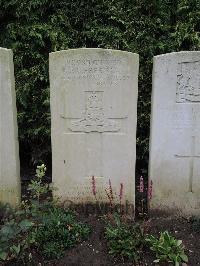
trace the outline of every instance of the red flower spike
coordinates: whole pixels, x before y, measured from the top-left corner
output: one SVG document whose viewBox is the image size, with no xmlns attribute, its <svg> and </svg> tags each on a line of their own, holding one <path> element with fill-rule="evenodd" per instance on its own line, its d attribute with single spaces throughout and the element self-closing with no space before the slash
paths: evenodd
<svg viewBox="0 0 200 266">
<path fill-rule="evenodd" d="M 123 183 L 120 183 L 120 191 L 119 195 L 120 201 L 121 202 L 123 195 Z"/>
<path fill-rule="evenodd" d="M 92 192 L 95 197 L 96 195 L 96 183 L 95 178 L 96 177 L 92 176 Z"/>
<path fill-rule="evenodd" d="M 153 185 L 153 181 L 151 180 L 149 185 L 148 192 L 148 199 L 151 200 L 152 198 L 152 193 Z"/>
<path fill-rule="evenodd" d="M 113 201 L 114 196 L 113 198 L 113 193 L 111 181 L 109 178 L 109 189 L 110 197 Z"/>
</svg>

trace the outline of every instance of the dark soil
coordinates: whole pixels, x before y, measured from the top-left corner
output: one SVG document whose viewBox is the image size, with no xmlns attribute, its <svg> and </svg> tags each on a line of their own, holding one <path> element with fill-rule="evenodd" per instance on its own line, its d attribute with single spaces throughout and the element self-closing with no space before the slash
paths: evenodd
<svg viewBox="0 0 200 266">
<path fill-rule="evenodd" d="M 156 265 L 152 262 L 155 258 L 149 249 L 145 247 L 142 256 L 141 262 L 137 264 L 132 264 L 134 263 L 124 261 L 113 257 L 108 254 L 108 250 L 106 245 L 106 241 L 104 237 L 104 225 L 103 221 L 96 216 L 92 215 L 81 219 L 91 225 L 92 231 L 90 236 L 88 240 L 83 242 L 74 248 L 67 251 L 66 252 L 63 258 L 58 261 L 44 262 L 43 261 L 42 265 L 60 265 L 58 266 L 67 265 L 82 265 L 92 265 L 96 266 L 103 265 L 126 265 L 124 266 L 133 265 Z M 151 234 L 158 235 L 162 231 L 168 230 L 170 232 L 178 239 L 184 240 L 182 241 L 186 249 L 186 252 L 189 258 L 189 262 L 188 265 L 191 266 L 200 265 L 200 233 L 193 230 L 192 225 L 189 221 L 183 218 L 165 217 L 159 217 L 150 219 L 144 223 L 145 228 L 146 232 Z"/>
</svg>

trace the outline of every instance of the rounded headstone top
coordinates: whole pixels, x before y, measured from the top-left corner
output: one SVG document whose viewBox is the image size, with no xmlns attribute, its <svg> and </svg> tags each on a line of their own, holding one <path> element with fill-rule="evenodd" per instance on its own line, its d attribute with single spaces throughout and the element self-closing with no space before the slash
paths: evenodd
<svg viewBox="0 0 200 266">
<path fill-rule="evenodd" d="M 157 55 L 153 57 L 157 59 L 171 56 L 171 57 L 176 56 L 181 56 L 179 57 L 184 56 L 193 56 L 200 55 L 200 51 L 181 51 L 177 52 L 173 52 L 164 54 Z"/>
<path fill-rule="evenodd" d="M 110 55 L 119 54 L 129 55 L 133 55 L 138 57 L 140 56 L 136 53 L 134 53 L 126 51 L 112 49 L 96 48 L 76 48 L 78 49 L 73 49 L 63 50 L 52 52 L 51 51 L 50 56 L 60 54 L 64 54 L 68 53 L 72 54 L 76 53 L 77 54 L 94 53 Z"/>
<path fill-rule="evenodd" d="M 0 48 L 0 52 L 7 51 L 8 52 L 12 52 L 12 50 L 7 48 L 1 47 Z"/>
</svg>

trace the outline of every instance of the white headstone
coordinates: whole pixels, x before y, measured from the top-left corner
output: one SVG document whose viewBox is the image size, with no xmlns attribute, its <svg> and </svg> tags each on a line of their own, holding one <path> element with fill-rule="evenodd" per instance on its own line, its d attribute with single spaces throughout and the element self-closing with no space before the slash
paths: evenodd
<svg viewBox="0 0 200 266">
<path fill-rule="evenodd" d="M 151 204 L 151 209 L 170 212 L 181 213 L 185 215 L 196 214 L 200 214 L 200 52 L 180 52 L 157 56 L 154 58 L 153 81 L 152 109 L 151 128 L 150 161 L 150 178 L 153 182 L 153 198 Z"/>
<path fill-rule="evenodd" d="M 4 48 L 0 48 L 0 202 L 9 203 L 13 206 L 19 203 L 21 195 L 20 194 L 20 184 L 19 161 L 18 141 L 17 122 L 17 118 L 15 90 L 14 72 L 13 59 L 12 51 Z"/>
<path fill-rule="evenodd" d="M 55 193 L 64 200 L 70 200 L 76 203 L 94 202 L 95 198 L 93 194 L 95 185 L 96 189 L 98 201 L 108 201 L 105 190 L 109 185 L 109 179 L 110 179 L 116 202 L 119 201 L 120 188 L 123 195 L 123 204 L 126 200 L 130 204 L 134 205 L 135 189 L 135 164 L 136 142 L 137 100 L 138 69 L 139 61 L 138 55 L 127 52 L 113 50 L 95 49 L 90 49 L 85 48 L 56 52 L 50 54 L 50 78 L 52 129 L 52 149 L 53 171 L 53 182 L 58 189 Z"/>
</svg>

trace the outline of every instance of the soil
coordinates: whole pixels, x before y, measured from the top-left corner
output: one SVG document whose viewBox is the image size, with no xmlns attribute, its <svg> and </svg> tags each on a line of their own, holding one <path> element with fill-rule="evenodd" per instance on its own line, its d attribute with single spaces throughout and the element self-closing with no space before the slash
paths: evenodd
<svg viewBox="0 0 200 266">
<path fill-rule="evenodd" d="M 141 261 L 137 265 L 130 262 L 126 262 L 115 258 L 108 254 L 108 250 L 104 236 L 104 224 L 101 219 L 94 215 L 91 215 L 87 217 L 82 217 L 82 220 L 87 223 L 91 226 L 92 230 L 91 234 L 88 240 L 83 242 L 74 248 L 67 251 L 62 259 L 58 261 L 44 262 L 43 261 L 42 265 L 56 265 L 60 266 L 65 265 L 70 266 L 81 265 L 92 265 L 96 266 L 105 265 L 119 265 L 117 266 L 126 265 L 124 266 L 135 265 L 141 266 L 148 265 L 156 265 L 152 262 L 155 258 L 150 250 L 144 248 Z M 193 266 L 200 265 L 200 232 L 196 232 L 192 227 L 192 224 L 186 219 L 178 217 L 161 217 L 157 218 L 152 218 L 145 222 L 144 221 L 146 232 L 151 234 L 158 235 L 162 231 L 168 230 L 170 232 L 178 239 L 181 239 L 186 249 L 186 253 L 189 257 L 189 261 L 188 266 Z"/>
</svg>

